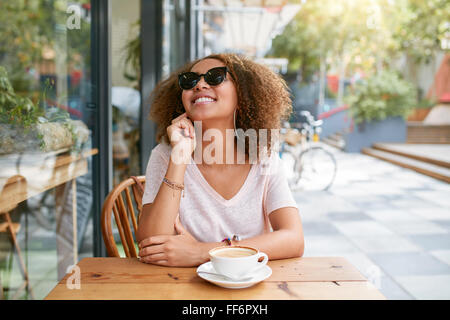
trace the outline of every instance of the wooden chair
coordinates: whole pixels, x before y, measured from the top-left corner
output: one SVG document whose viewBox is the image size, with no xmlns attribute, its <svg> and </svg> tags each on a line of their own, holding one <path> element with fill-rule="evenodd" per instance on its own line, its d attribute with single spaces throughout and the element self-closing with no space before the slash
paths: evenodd
<svg viewBox="0 0 450 320">
<path fill-rule="evenodd" d="M 8 234 L 12 244 L 15 248 L 19 264 L 19 268 L 22 275 L 23 279 L 22 285 L 17 290 L 16 294 L 13 299 L 17 298 L 18 293 L 22 291 L 22 289 L 26 289 L 29 293 L 32 299 L 34 299 L 34 295 L 31 287 L 28 273 L 22 253 L 22 252 L 17 239 L 17 235 L 20 229 L 20 223 L 16 223 L 12 222 L 9 211 L 3 211 L 5 212 L 0 212 L 0 216 L 3 217 L 4 222 L 0 222 L 0 233 L 6 233 Z M 3 297 L 3 288 L 0 288 L 2 292 L 1 294 Z"/>
<path fill-rule="evenodd" d="M 16 294 L 12 299 L 16 299 L 19 293 L 25 288 L 29 294 L 33 300 L 34 298 L 34 294 L 30 284 L 30 281 L 28 272 L 17 237 L 21 226 L 20 223 L 13 223 L 11 217 L 9 213 L 17 207 L 17 203 L 8 203 L 2 201 L 2 208 L 0 208 L 0 233 L 7 233 L 14 248 L 16 252 L 19 264 L 19 268 L 23 278 L 23 282 L 21 286 L 17 289 Z M 18 183 L 19 187 L 19 193 L 27 193 L 27 182 L 24 177 L 19 175 L 15 175 L 7 180 L 6 185 L 14 183 Z M 6 191 L 2 190 L 0 194 L 0 200 L 5 196 Z M 0 282 L 0 296 L 3 297 L 3 288 Z"/>
<path fill-rule="evenodd" d="M 118 231 L 126 257 L 137 257 L 137 252 L 135 244 L 135 237 L 134 235 L 137 231 L 137 225 L 139 220 L 139 216 L 142 209 L 142 196 L 144 192 L 145 176 L 131 177 L 121 182 L 109 193 L 104 202 L 102 210 L 101 225 L 103 238 L 106 248 L 108 256 L 113 257 L 120 257 L 119 252 L 114 237 L 113 227 Z"/>
</svg>

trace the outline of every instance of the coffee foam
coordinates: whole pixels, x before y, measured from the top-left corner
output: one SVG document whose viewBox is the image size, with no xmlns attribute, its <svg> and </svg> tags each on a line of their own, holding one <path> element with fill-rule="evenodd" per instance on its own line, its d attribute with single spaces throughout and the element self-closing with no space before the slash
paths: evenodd
<svg viewBox="0 0 450 320">
<path fill-rule="evenodd" d="M 224 248 L 219 248 L 212 251 L 211 252 L 212 255 L 218 257 L 216 256 L 223 257 L 227 257 L 226 254 L 228 251 L 229 255 L 228 257 L 232 257 L 234 252 L 237 255 L 233 257 L 237 257 L 240 257 L 251 256 L 258 253 L 255 249 L 244 247 L 222 247 Z"/>
</svg>

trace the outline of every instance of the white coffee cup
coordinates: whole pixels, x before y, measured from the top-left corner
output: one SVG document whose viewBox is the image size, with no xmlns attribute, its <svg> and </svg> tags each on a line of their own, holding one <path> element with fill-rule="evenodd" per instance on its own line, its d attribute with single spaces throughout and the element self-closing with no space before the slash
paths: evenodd
<svg viewBox="0 0 450 320">
<path fill-rule="evenodd" d="M 255 248 L 244 246 L 236 246 L 227 246 L 217 247 L 209 251 L 210 260 L 216 272 L 233 279 L 241 279 L 254 274 L 263 268 L 268 263 L 268 256 L 264 253 L 259 251 Z M 259 260 L 261 257 L 265 258 L 260 263 Z"/>
</svg>

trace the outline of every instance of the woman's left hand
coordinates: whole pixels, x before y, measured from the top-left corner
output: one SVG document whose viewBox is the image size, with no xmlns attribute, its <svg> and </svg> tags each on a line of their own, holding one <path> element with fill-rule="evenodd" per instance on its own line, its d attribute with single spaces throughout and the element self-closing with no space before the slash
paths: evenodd
<svg viewBox="0 0 450 320">
<path fill-rule="evenodd" d="M 175 230 L 177 231 L 178 235 L 163 235 L 153 236 L 142 240 L 139 244 L 140 252 L 139 250 L 140 261 L 147 263 L 165 266 L 175 266 L 186 267 L 197 266 L 203 262 L 201 259 L 202 254 L 201 250 L 202 246 L 199 245 L 199 243 L 180 223 L 178 216 L 175 222 Z"/>
</svg>

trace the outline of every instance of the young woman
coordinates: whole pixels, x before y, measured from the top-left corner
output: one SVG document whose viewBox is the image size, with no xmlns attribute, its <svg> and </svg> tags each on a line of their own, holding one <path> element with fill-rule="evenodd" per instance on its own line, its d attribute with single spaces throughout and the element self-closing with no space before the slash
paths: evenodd
<svg viewBox="0 0 450 320">
<path fill-rule="evenodd" d="M 285 82 L 268 68 L 243 57 L 233 54 L 219 54 L 206 57 L 190 63 L 158 84 L 153 93 L 153 103 L 150 116 L 158 125 L 157 139 L 160 143 L 153 149 L 147 166 L 145 192 L 143 198 L 143 208 L 138 227 L 139 256 L 142 262 L 166 266 L 197 266 L 209 260 L 208 251 L 214 247 L 232 244 L 252 246 L 267 254 L 270 259 L 276 259 L 303 256 L 304 241 L 301 221 L 297 206 L 281 169 L 278 153 L 271 150 L 275 144 L 269 138 L 263 139 L 263 130 L 279 129 L 281 121 L 287 118 L 292 110 L 291 102 Z M 245 134 L 252 130 L 256 133 L 258 150 L 267 150 L 267 156 L 255 155 L 250 144 L 245 143 Z"/>
</svg>

